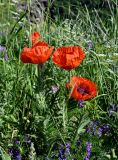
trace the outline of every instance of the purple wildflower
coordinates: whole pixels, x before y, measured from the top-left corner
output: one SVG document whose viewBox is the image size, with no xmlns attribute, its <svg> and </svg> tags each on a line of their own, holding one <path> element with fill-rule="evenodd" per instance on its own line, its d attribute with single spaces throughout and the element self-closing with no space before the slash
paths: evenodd
<svg viewBox="0 0 118 160">
<path fill-rule="evenodd" d="M 101 136 L 106 134 L 107 136 L 110 132 L 110 126 L 108 125 L 102 125 L 104 126 L 100 126 L 98 129 L 98 134 L 100 138 Z"/>
<path fill-rule="evenodd" d="M 61 147 L 59 151 L 59 155 L 58 155 L 60 159 L 63 158 L 64 158 L 65 154 L 65 148 Z"/>
<path fill-rule="evenodd" d="M 116 105 L 114 104 L 110 104 L 109 108 L 108 109 L 108 113 L 109 117 L 113 116 L 113 112 L 117 112 L 118 111 Z"/>
<path fill-rule="evenodd" d="M 65 147 L 65 152 L 68 153 L 70 152 L 70 144 L 68 142 Z"/>
<path fill-rule="evenodd" d="M 30 134 L 26 134 L 27 138 L 28 137 L 32 136 Z"/>
<path fill-rule="evenodd" d="M 85 157 L 84 160 L 89 160 L 89 158 L 87 157 Z"/>
<path fill-rule="evenodd" d="M 86 131 L 87 133 L 91 133 L 91 128 L 89 127 L 87 127 Z"/>
<path fill-rule="evenodd" d="M 21 160 L 21 158 L 20 151 L 18 151 L 14 154 L 16 154 L 13 160 Z"/>
<path fill-rule="evenodd" d="M 84 159 L 85 160 L 89 160 L 90 158 L 91 150 L 92 144 L 90 142 L 86 142 L 87 147 L 86 148 L 86 155 Z"/>
<path fill-rule="evenodd" d="M 61 145 L 61 148 L 60 148 L 58 156 L 59 160 L 66 160 L 66 154 L 70 154 L 70 144 L 68 143 L 65 145 Z"/>
<path fill-rule="evenodd" d="M 90 134 L 96 135 L 97 123 L 99 122 L 95 121 L 92 121 L 94 122 L 91 122 L 89 126 L 86 130 L 87 133 L 92 133 Z"/>
<path fill-rule="evenodd" d="M 20 150 L 19 152 L 19 150 L 14 148 L 10 148 L 8 152 L 9 152 L 9 154 L 13 160 L 21 160 Z"/>
<path fill-rule="evenodd" d="M 92 131 L 94 136 L 95 134 L 96 136 L 97 125 L 97 121 L 93 122 Z"/>
<path fill-rule="evenodd" d="M 91 40 L 88 42 L 88 49 L 92 49 L 93 48 L 93 44 Z"/>
<path fill-rule="evenodd" d="M 110 130 L 110 126 L 108 125 L 104 125 L 103 127 L 102 125 L 103 133 L 104 134 L 109 134 Z"/>
<path fill-rule="evenodd" d="M 59 89 L 59 87 L 55 85 L 52 85 L 51 88 L 52 93 L 56 93 Z"/>
<path fill-rule="evenodd" d="M 103 134 L 106 135 L 104 134 L 108 135 L 110 131 L 110 126 L 108 125 L 101 125 L 99 121 L 93 121 L 93 123 L 92 121 L 86 130 L 86 132 L 95 136 L 98 135 L 100 138 Z"/>
<path fill-rule="evenodd" d="M 5 61 L 8 61 L 8 54 L 6 52 L 5 57 Z"/>
<path fill-rule="evenodd" d="M 27 143 L 31 143 L 31 135 L 30 134 L 26 134 L 25 141 Z"/>
<path fill-rule="evenodd" d="M 87 143 L 87 156 L 90 157 L 91 151 L 91 146 L 92 148 L 91 143 L 87 142 L 86 145 Z"/>
<path fill-rule="evenodd" d="M 30 140 L 26 140 L 26 143 L 31 143 L 31 140 L 29 139 Z"/>
<path fill-rule="evenodd" d="M 6 51 L 6 47 L 5 46 L 1 46 L 0 44 L 0 52 L 5 52 Z"/>
<path fill-rule="evenodd" d="M 79 100 L 78 103 L 78 105 L 80 108 L 84 106 L 85 105 L 85 101 L 81 100 Z"/>
<path fill-rule="evenodd" d="M 99 137 L 101 137 L 103 133 L 103 128 L 99 127 L 98 129 L 98 133 Z"/>
<path fill-rule="evenodd" d="M 11 147 L 8 151 L 8 153 L 11 157 L 13 154 L 13 149 Z"/>
<path fill-rule="evenodd" d="M 5 61 L 8 61 L 8 55 L 6 51 L 6 47 L 5 46 L 1 46 L 0 44 L 0 52 L 5 52 L 5 58 L 4 56 Z"/>
<path fill-rule="evenodd" d="M 20 143 L 20 140 L 16 140 L 15 143 L 17 145 L 21 144 Z"/>
</svg>

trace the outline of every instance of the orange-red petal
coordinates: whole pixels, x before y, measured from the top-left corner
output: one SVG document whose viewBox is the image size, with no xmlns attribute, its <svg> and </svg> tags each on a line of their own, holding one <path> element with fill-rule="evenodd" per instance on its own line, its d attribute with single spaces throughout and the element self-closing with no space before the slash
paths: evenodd
<svg viewBox="0 0 118 160">
<path fill-rule="evenodd" d="M 47 46 L 48 48 L 48 44 L 49 43 L 40 41 L 38 42 L 34 45 L 33 44 L 32 48 L 39 46 Z"/>
<path fill-rule="evenodd" d="M 61 68 L 65 69 L 66 70 L 70 70 L 75 68 L 79 66 L 83 59 L 84 59 L 85 55 L 81 48 L 82 47 L 76 46 L 70 46 L 66 47 L 62 47 L 57 49 L 54 53 L 52 57 L 52 61 Z"/>
<path fill-rule="evenodd" d="M 40 34 L 37 32 L 33 32 L 31 36 L 32 46 L 33 47 L 29 48 L 25 47 L 22 52 L 21 54 L 21 58 L 20 56 L 22 62 L 25 63 L 40 64 L 41 64 L 47 61 L 49 58 L 54 48 L 55 47 L 49 47 L 47 42 L 44 42 L 40 41 Z"/>
<path fill-rule="evenodd" d="M 96 96 L 97 92 L 97 88 L 95 83 L 94 83 L 88 79 L 81 77 L 74 76 L 72 77 L 71 78 L 70 82 L 66 84 L 67 89 L 70 90 L 70 88 L 72 88 L 71 95 L 71 97 L 77 100 L 85 100 L 90 99 Z"/>
<path fill-rule="evenodd" d="M 24 48 L 21 54 L 21 59 L 23 63 L 28 63 L 37 64 L 41 64 L 47 61 L 49 58 L 54 48 L 55 47 L 50 47 L 50 48 L 47 46 L 35 46 L 37 47 L 29 48 Z"/>
<path fill-rule="evenodd" d="M 37 32 L 33 32 L 31 36 L 32 46 L 33 46 L 38 42 L 42 39 L 40 39 L 40 34 Z"/>
</svg>

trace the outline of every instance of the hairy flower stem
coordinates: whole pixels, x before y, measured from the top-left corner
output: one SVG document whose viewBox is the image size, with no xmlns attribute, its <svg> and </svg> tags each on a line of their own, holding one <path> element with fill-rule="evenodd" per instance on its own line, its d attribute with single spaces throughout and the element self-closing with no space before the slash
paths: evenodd
<svg viewBox="0 0 118 160">
<path fill-rule="evenodd" d="M 44 88 L 42 88 L 43 86 L 43 79 L 44 65 L 42 64 L 38 64 L 37 67 L 37 76 L 38 74 L 37 79 L 37 90 L 40 91 Z"/>
</svg>

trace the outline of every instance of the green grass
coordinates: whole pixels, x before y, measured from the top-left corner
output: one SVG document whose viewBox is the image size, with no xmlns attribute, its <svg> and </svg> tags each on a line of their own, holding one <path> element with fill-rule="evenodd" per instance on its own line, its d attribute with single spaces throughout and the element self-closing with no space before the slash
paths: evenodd
<svg viewBox="0 0 118 160">
<path fill-rule="evenodd" d="M 118 61 L 118 29 L 117 31 L 118 23 L 118 12 L 116 9 L 116 13 L 110 12 L 107 20 L 100 17 L 98 11 L 94 10 L 92 16 L 87 8 L 83 10 L 78 9 L 78 14 L 76 19 L 54 20 L 51 19 L 48 14 L 44 22 L 36 24 L 30 24 L 24 16 L 19 17 L 20 21 L 17 21 L 15 26 L 15 20 L 11 21 L 10 6 L 9 4 L 1 13 L 3 15 L 1 20 L 1 29 L 4 33 L 4 35 L 0 37 L 0 44 L 1 44 L 7 47 L 8 61 L 4 60 L 5 53 L 0 53 L 1 58 L 0 63 L 0 91 L 0 158 L 4 160 L 10 160 L 10 156 L 8 156 L 8 149 L 14 146 L 14 140 L 20 140 L 20 144 L 15 148 L 19 147 L 23 159 L 33 160 L 36 159 L 43 160 L 47 158 L 50 159 L 52 155 L 57 154 L 59 149 L 55 151 L 54 146 L 60 147 L 61 144 L 70 143 L 71 147 L 70 152 L 67 156 L 67 160 L 71 160 L 76 157 L 79 160 L 83 160 L 86 154 L 86 141 L 92 142 L 92 147 L 91 160 L 98 159 L 96 160 L 117 159 L 118 155 L 118 144 L 117 140 L 118 136 L 118 131 L 117 127 L 118 123 L 118 113 L 114 111 L 114 117 L 109 117 L 107 111 L 110 104 L 114 104 L 117 105 L 118 99 L 118 81 L 117 83 L 118 75 L 118 67 L 117 69 Z M 29 36 L 33 30 L 39 31 L 43 40 L 48 42 L 48 43 L 56 48 L 69 45 L 77 45 L 81 46 L 86 54 L 86 57 L 79 67 L 70 71 L 63 70 L 54 65 L 51 59 L 44 64 L 44 72 L 42 76 L 43 81 L 38 82 L 37 65 L 28 64 L 24 65 L 20 60 L 20 54 L 24 46 L 30 46 Z M 83 108 L 79 108 L 76 101 L 69 100 L 69 94 L 65 87 L 66 82 L 68 82 L 70 77 L 75 75 L 85 77 L 91 80 L 97 84 L 98 95 L 94 99 L 88 100 Z M 96 136 L 87 133 L 85 132 L 91 121 L 100 121 L 100 125 L 104 125 L 106 124 L 110 126 L 110 135 L 103 135 L 102 137 Z M 53 94 L 50 87 L 56 84 L 59 88 L 57 93 Z M 26 143 L 26 134 L 30 134 L 31 143 Z M 91 39 L 93 46 L 90 50 L 88 47 L 88 43 Z M 81 146 L 77 147 L 76 142 L 79 138 L 81 142 Z M 75 154 L 73 153 L 73 149 L 77 150 Z M 3 23 L 6 27 L 5 29 Z"/>
</svg>

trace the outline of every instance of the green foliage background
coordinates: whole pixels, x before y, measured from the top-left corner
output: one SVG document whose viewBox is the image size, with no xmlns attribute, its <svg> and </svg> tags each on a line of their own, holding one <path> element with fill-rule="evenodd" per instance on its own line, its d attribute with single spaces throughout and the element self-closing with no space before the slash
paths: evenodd
<svg viewBox="0 0 118 160">
<path fill-rule="evenodd" d="M 12 11 L 16 12 L 14 5 L 9 1 L 0 2 L 1 20 L 0 27 L 1 31 L 0 44 L 7 47 L 8 61 L 4 59 L 6 52 L 0 53 L 0 155 L 1 159 L 7 160 L 11 159 L 8 153 L 8 149 L 13 146 L 13 140 L 20 140 L 19 148 L 23 159 L 38 159 L 43 160 L 47 158 L 50 159 L 53 154 L 58 154 L 58 151 L 53 150 L 55 145 L 59 148 L 60 144 L 70 143 L 71 147 L 70 155 L 67 155 L 67 159 L 71 160 L 76 157 L 79 160 L 83 160 L 86 153 L 86 141 L 92 142 L 92 147 L 91 160 L 117 159 L 118 155 L 118 144 L 117 140 L 118 136 L 118 112 L 113 112 L 114 117 L 109 117 L 107 112 L 110 104 L 115 104 L 117 107 L 118 97 L 118 35 L 118 16 L 117 1 L 112 1 L 109 7 L 105 9 L 106 13 L 100 6 L 100 1 L 86 5 L 81 4 L 80 1 L 76 1 L 72 4 L 68 1 L 63 1 L 64 4 L 55 3 L 53 6 L 51 1 L 48 5 L 49 8 L 45 14 L 45 21 L 32 24 L 27 17 L 30 12 L 18 14 L 17 20 L 12 18 Z M 20 54 L 24 46 L 31 46 L 29 39 L 30 34 L 34 31 L 39 31 L 43 40 L 48 42 L 51 46 L 59 47 L 67 45 L 77 45 L 81 46 L 86 54 L 86 57 L 80 66 L 74 70 L 68 71 L 63 70 L 57 67 L 52 63 L 51 59 L 44 64 L 44 69 L 41 75 L 41 80 L 39 81 L 37 73 L 37 66 L 30 64 L 24 65 L 20 60 Z M 69 94 L 65 87 L 65 83 L 68 82 L 70 77 L 75 75 L 85 77 L 96 83 L 98 88 L 98 94 L 96 98 L 86 101 L 84 108 L 79 108 L 77 102 L 69 100 Z M 102 137 L 96 136 L 86 133 L 86 129 L 92 121 L 100 121 L 102 125 L 110 125 L 110 135 L 103 135 Z M 52 19 L 49 10 L 52 6 L 57 8 L 55 16 Z M 59 87 L 59 91 L 53 94 L 51 88 L 54 84 Z M 31 144 L 26 144 L 26 134 L 30 134 Z M 59 6 L 65 6 L 63 14 L 60 15 Z M 81 146 L 79 149 L 76 143 L 79 138 L 81 141 Z M 87 43 L 92 40 L 92 47 L 90 50 Z M 77 153 L 73 154 L 72 149 L 77 149 Z"/>
</svg>

